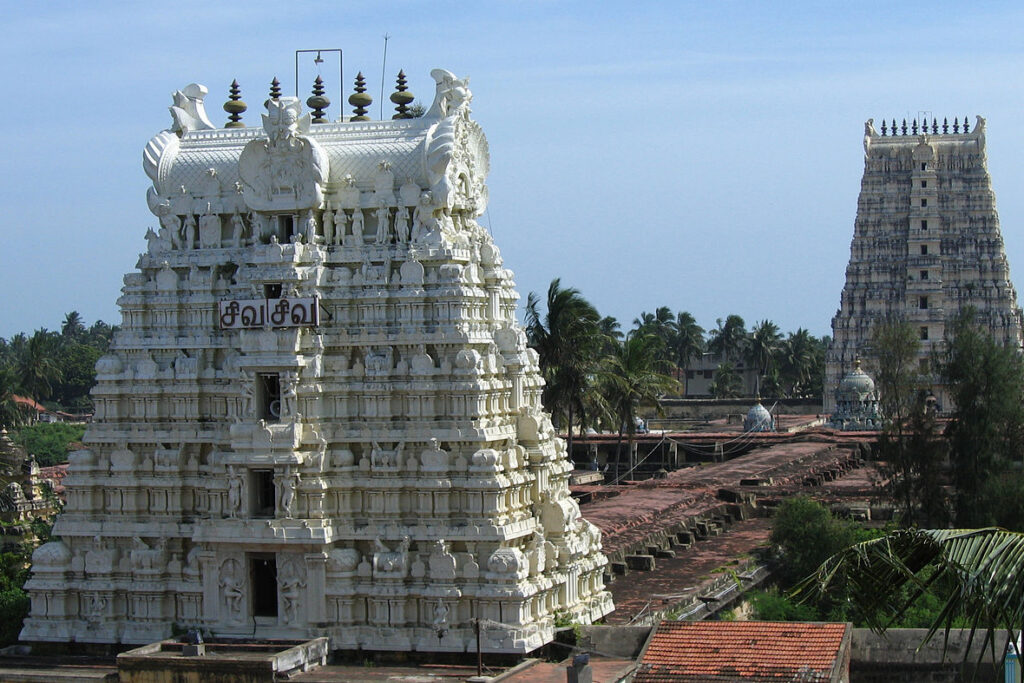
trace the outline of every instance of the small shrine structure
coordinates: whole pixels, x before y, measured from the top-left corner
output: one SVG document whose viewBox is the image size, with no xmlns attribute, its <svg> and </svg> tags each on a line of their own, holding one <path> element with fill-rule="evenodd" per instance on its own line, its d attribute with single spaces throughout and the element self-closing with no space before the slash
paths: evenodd
<svg viewBox="0 0 1024 683">
<path fill-rule="evenodd" d="M 843 431 L 880 430 L 884 424 L 879 409 L 879 397 L 873 380 L 861 367 L 860 358 L 854 361 L 854 369 L 844 376 L 834 394 L 836 409 L 830 417 L 829 427 Z"/>
</svg>

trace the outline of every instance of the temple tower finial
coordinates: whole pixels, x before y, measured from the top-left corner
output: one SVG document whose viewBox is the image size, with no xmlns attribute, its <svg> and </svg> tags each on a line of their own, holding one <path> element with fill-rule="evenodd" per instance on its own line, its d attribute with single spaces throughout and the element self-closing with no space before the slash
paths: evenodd
<svg viewBox="0 0 1024 683">
<path fill-rule="evenodd" d="M 330 100 L 324 95 L 325 90 L 321 76 L 317 74 L 312 90 L 312 96 L 307 99 L 306 104 L 312 110 L 312 123 L 317 124 L 330 122 L 325 116 L 325 109 L 330 106 Z"/>
<path fill-rule="evenodd" d="M 404 70 L 400 70 L 397 77 L 396 91 L 390 95 L 390 100 L 396 104 L 396 114 L 391 118 L 396 119 L 404 119 L 413 118 L 408 106 L 414 99 L 414 95 L 408 91 L 406 77 Z"/>
<path fill-rule="evenodd" d="M 229 92 L 229 99 L 223 106 L 224 111 L 229 114 L 229 121 L 225 124 L 225 128 L 244 128 L 245 124 L 241 122 L 242 115 L 247 109 L 247 104 L 241 100 L 240 87 L 236 79 L 232 81 Z"/>
<path fill-rule="evenodd" d="M 367 115 L 368 108 L 372 103 L 372 97 L 366 91 L 365 80 L 363 75 L 360 71 L 355 78 L 355 92 L 348 98 L 349 104 L 354 107 L 353 112 L 355 115 L 349 120 L 354 121 L 367 121 L 372 120 Z"/>
</svg>

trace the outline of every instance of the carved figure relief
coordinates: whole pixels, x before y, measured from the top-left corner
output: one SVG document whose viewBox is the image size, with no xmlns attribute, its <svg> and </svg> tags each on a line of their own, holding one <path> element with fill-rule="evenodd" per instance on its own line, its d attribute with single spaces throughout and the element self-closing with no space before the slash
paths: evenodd
<svg viewBox="0 0 1024 683">
<path fill-rule="evenodd" d="M 355 208 L 353 212 L 351 223 L 351 236 L 353 239 L 353 244 L 359 244 L 363 241 L 364 225 L 364 216 L 361 208 Z"/>
<path fill-rule="evenodd" d="M 436 208 L 433 203 L 433 195 L 429 192 L 425 192 L 420 195 L 419 202 L 414 211 L 413 220 L 412 243 L 417 244 L 436 241 L 440 238 L 437 219 L 434 214 Z"/>
<path fill-rule="evenodd" d="M 280 387 L 281 393 L 281 417 L 294 417 L 297 413 L 297 399 L 298 377 L 296 372 L 290 371 L 282 374 Z"/>
<path fill-rule="evenodd" d="M 183 241 L 185 249 L 191 249 L 195 248 L 197 229 L 197 224 L 194 216 L 192 213 L 188 213 L 185 218 L 183 226 Z"/>
<path fill-rule="evenodd" d="M 232 246 L 237 249 L 241 247 L 245 229 L 245 225 L 243 220 L 239 213 L 235 212 L 233 215 L 231 220 L 232 230 Z"/>
<path fill-rule="evenodd" d="M 290 465 L 286 465 L 284 474 L 281 476 L 279 484 L 279 510 L 284 513 L 284 517 L 289 518 L 293 517 L 293 511 L 296 495 L 296 490 L 300 480 L 300 475 L 291 471 Z"/>
<path fill-rule="evenodd" d="M 227 509 L 229 517 L 236 518 L 241 510 L 242 495 L 244 482 L 244 475 L 236 471 L 233 465 L 228 465 L 228 472 Z"/>
<path fill-rule="evenodd" d="M 411 235 L 410 218 L 409 209 L 405 206 L 400 206 L 396 214 L 395 221 L 395 230 L 397 239 L 400 244 L 407 244 L 410 240 Z"/>
<path fill-rule="evenodd" d="M 374 575 L 390 575 L 394 578 L 401 578 L 406 575 L 408 567 L 408 553 L 411 543 L 408 536 L 404 536 L 398 547 L 394 550 L 389 549 L 379 537 L 374 540 L 375 552 L 373 556 L 373 569 Z"/>
<path fill-rule="evenodd" d="M 335 234 L 334 244 L 340 245 L 347 234 L 348 224 L 348 216 L 344 209 L 339 204 L 339 206 L 334 214 Z"/>
<path fill-rule="evenodd" d="M 282 621 L 287 624 L 296 624 L 299 620 L 299 611 L 303 589 L 306 587 L 304 572 L 300 562 L 297 558 L 285 556 L 280 562 L 279 589 L 282 611 Z"/>
<path fill-rule="evenodd" d="M 244 573 L 238 561 L 234 559 L 226 559 L 221 566 L 218 584 L 221 590 L 221 594 L 224 598 L 224 606 L 229 621 L 236 623 L 242 621 L 242 604 L 244 596 Z"/>
<path fill-rule="evenodd" d="M 329 202 L 327 202 L 324 209 L 322 221 L 323 225 L 324 241 L 327 245 L 331 245 L 335 244 L 335 232 L 334 234 L 335 224 L 334 213 Z"/>
<path fill-rule="evenodd" d="M 376 237 L 376 244 L 381 245 L 387 244 L 389 237 L 390 208 L 385 200 L 381 200 L 376 211 L 377 224 Z"/>
<path fill-rule="evenodd" d="M 430 438 L 429 447 L 421 453 L 421 461 L 423 469 L 429 471 L 442 471 L 447 470 L 449 454 L 441 448 L 437 438 Z"/>
<path fill-rule="evenodd" d="M 329 160 L 325 151 L 313 140 L 304 136 L 310 125 L 310 115 L 301 116 L 302 104 L 295 97 L 282 97 L 268 101 L 268 113 L 263 115 L 263 124 L 266 137 L 249 142 L 240 154 L 238 165 L 245 202 L 250 208 L 258 210 L 307 210 L 321 205 L 323 198 L 322 188 L 329 174 Z"/>
<path fill-rule="evenodd" d="M 438 539 L 433 545 L 429 559 L 430 577 L 432 580 L 447 581 L 453 581 L 456 577 L 456 558 L 448 550 L 447 543 L 442 539 Z"/>
</svg>

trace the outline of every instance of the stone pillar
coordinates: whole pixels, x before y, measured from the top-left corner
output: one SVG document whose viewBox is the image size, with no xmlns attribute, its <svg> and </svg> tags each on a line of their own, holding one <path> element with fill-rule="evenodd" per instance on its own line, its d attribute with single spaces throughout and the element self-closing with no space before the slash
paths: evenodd
<svg viewBox="0 0 1024 683">
<path fill-rule="evenodd" d="M 327 622 L 326 607 L 326 569 L 327 553 L 311 553 L 304 556 L 306 564 L 306 590 L 307 622 L 314 624 L 319 624 Z"/>
<path fill-rule="evenodd" d="M 200 612 L 204 618 L 204 622 L 208 627 L 223 621 L 223 617 L 221 613 L 222 608 L 218 583 L 218 570 L 216 553 L 209 551 L 203 551 L 198 554 L 203 589 L 202 598 L 202 604 Z"/>
</svg>

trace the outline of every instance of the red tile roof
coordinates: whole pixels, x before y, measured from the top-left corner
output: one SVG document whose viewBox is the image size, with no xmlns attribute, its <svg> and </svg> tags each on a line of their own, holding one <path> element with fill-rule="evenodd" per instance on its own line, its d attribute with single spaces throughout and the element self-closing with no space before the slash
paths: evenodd
<svg viewBox="0 0 1024 683">
<path fill-rule="evenodd" d="M 829 681 L 842 651 L 848 625 L 843 623 L 677 621 L 665 621 L 659 625 L 642 656 L 634 683 L 670 683 L 700 681 Z"/>
<path fill-rule="evenodd" d="M 12 395 L 13 401 L 37 412 L 46 412 L 46 408 L 34 400 L 30 398 L 17 395 Z"/>
</svg>

